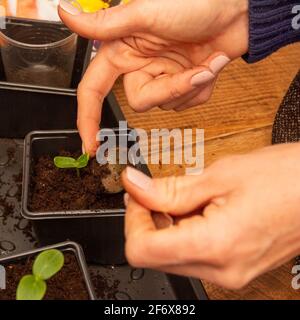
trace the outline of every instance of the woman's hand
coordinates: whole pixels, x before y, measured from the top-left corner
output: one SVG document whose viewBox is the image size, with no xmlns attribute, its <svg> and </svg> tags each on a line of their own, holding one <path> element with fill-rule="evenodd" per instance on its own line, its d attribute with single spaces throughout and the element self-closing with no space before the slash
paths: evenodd
<svg viewBox="0 0 300 320">
<path fill-rule="evenodd" d="M 78 126 L 86 151 L 94 155 L 97 149 L 96 137 L 99 127 L 103 99 L 111 89 L 115 81 L 121 74 L 125 75 L 124 80 L 125 88 L 129 103 L 136 111 L 142 112 L 156 106 L 167 110 L 174 109 L 179 111 L 202 103 L 208 100 L 211 94 L 219 72 L 233 59 L 239 57 L 248 50 L 248 0 L 133 0 L 128 4 L 119 6 L 92 14 L 84 14 L 70 6 L 66 0 L 61 0 L 59 14 L 66 25 L 82 36 L 103 41 L 100 51 L 89 67 L 78 89 L 78 101 L 79 105 L 78 120 Z"/>
<path fill-rule="evenodd" d="M 126 219 L 126 251 L 128 260 L 132 266 L 154 268 L 165 272 L 201 278 L 231 289 L 239 289 L 259 275 L 282 264 L 300 253 L 300 143 L 270 147 L 246 155 L 232 156 L 217 162 L 208 168 L 199 176 L 174 177 L 162 179 L 151 179 L 128 167 L 123 175 L 123 182 L 128 193 Z M 167 212 L 177 219 L 176 224 L 164 230 L 157 230 L 151 216 L 151 211 Z"/>
</svg>

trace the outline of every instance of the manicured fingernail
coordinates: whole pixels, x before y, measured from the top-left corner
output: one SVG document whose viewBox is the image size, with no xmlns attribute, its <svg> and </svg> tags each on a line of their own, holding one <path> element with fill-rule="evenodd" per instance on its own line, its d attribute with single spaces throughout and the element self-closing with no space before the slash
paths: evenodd
<svg viewBox="0 0 300 320">
<path fill-rule="evenodd" d="M 215 75 L 209 71 L 203 71 L 193 76 L 191 80 L 191 85 L 196 87 L 204 84 L 205 83 L 212 81 L 215 77 Z"/>
<path fill-rule="evenodd" d="M 59 6 L 65 11 L 70 14 L 73 15 L 79 15 L 82 11 L 80 6 L 78 2 L 73 0 L 60 0 Z"/>
<path fill-rule="evenodd" d="M 152 182 L 152 179 L 141 172 L 131 167 L 127 167 L 126 172 L 127 179 L 132 183 L 141 189 L 145 191 L 149 190 L 151 186 Z"/>
<path fill-rule="evenodd" d="M 126 193 L 124 195 L 124 202 L 126 208 L 128 205 L 129 199 L 129 195 L 130 194 Z"/>
<path fill-rule="evenodd" d="M 84 144 L 82 144 L 82 154 L 85 154 L 86 152 L 86 150 Z"/>
<path fill-rule="evenodd" d="M 222 55 L 220 55 L 211 61 L 209 68 L 210 66 L 210 68 L 214 73 L 215 74 L 219 73 L 231 60 L 226 56 Z"/>
</svg>

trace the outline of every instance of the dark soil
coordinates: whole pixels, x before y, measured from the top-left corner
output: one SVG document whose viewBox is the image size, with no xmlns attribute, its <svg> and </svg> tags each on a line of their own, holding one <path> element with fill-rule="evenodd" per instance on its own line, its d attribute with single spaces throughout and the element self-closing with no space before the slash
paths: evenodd
<svg viewBox="0 0 300 320">
<path fill-rule="evenodd" d="M 89 300 L 89 295 L 86 288 L 85 283 L 78 265 L 76 257 L 70 253 L 65 253 L 65 264 L 61 271 L 49 280 L 47 282 L 47 291 L 44 300 Z M 7 280 L 6 283 L 6 290 L 0 290 L 0 300 L 16 300 L 16 291 L 19 281 L 24 275 L 32 273 L 33 257 L 31 257 L 17 262 L 4 265 L 6 269 Z"/>
<path fill-rule="evenodd" d="M 101 182 L 102 178 L 107 177 L 110 173 L 108 166 L 99 164 L 96 159 L 90 160 L 88 166 L 80 170 L 80 177 L 78 177 L 75 169 L 59 169 L 54 165 L 52 156 L 41 156 L 33 166 L 33 170 L 30 189 L 29 207 L 31 211 L 36 212 L 74 211 L 79 210 L 114 209 L 121 209 L 124 207 L 123 200 L 123 193 L 115 194 L 105 194 L 103 186 Z M 61 152 L 60 155 L 65 156 L 71 156 L 76 158 L 81 154 L 71 154 L 67 152 Z"/>
<path fill-rule="evenodd" d="M 118 291 L 118 287 L 121 281 L 117 280 L 113 280 L 111 284 L 108 279 L 102 276 L 101 275 L 101 274 L 96 273 L 91 275 L 91 279 L 93 283 L 95 290 L 96 296 L 97 294 L 98 299 L 107 300 L 114 300 L 115 296 Z"/>
</svg>

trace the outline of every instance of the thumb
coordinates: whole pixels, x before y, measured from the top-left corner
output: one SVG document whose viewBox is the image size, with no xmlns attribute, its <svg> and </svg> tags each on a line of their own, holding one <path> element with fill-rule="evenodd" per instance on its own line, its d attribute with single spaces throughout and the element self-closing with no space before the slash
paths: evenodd
<svg viewBox="0 0 300 320">
<path fill-rule="evenodd" d="M 148 13 L 146 17 L 143 13 L 144 11 L 140 9 L 142 5 L 141 1 L 137 2 L 133 1 L 125 5 L 121 5 L 107 9 L 98 11 L 94 13 L 84 13 L 78 3 L 74 0 L 60 0 L 58 11 L 60 17 L 67 26 L 76 33 L 86 38 L 102 40 L 113 40 L 119 38 L 128 36 L 135 32 L 141 31 L 141 29 L 146 26 Z"/>
<path fill-rule="evenodd" d="M 156 179 L 152 179 L 141 172 L 131 167 L 127 167 L 122 174 L 122 180 L 124 187 L 129 194 L 133 198 L 139 203 L 148 209 L 160 212 L 164 212 L 175 215 L 182 215 L 193 211 L 203 206 L 213 198 L 221 194 L 221 189 L 217 182 L 213 182 L 211 177 L 209 177 L 206 173 L 196 176 L 195 175 L 175 177 L 171 177 Z"/>
</svg>

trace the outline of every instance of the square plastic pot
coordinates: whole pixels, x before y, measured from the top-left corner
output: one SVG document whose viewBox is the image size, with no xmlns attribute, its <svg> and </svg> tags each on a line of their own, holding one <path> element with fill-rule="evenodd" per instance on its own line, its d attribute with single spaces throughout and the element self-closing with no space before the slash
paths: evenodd
<svg viewBox="0 0 300 320">
<path fill-rule="evenodd" d="M 19 261 L 27 258 L 31 256 L 36 256 L 41 252 L 50 249 L 57 249 L 63 252 L 68 252 L 74 254 L 75 256 L 85 284 L 87 292 L 89 296 L 90 300 L 96 300 L 94 289 L 90 278 L 84 254 L 80 245 L 74 242 L 69 241 L 62 243 L 51 245 L 28 251 L 3 257 L 0 257 L 0 265 Z"/>
<path fill-rule="evenodd" d="M 70 88 L 59 88 L 13 83 L 7 82 L 6 78 L 1 53 L 0 56 L 0 110 L 1 114 L 0 121 L 0 137 L 9 138 L 24 138 L 30 132 L 34 130 L 72 129 L 76 129 L 77 105 L 77 96 L 76 98 L 77 87 L 90 61 L 93 44 L 93 42 L 83 38 L 78 37 L 76 53 L 74 65 L 72 73 L 72 82 Z M 32 25 L 47 24 L 61 28 L 61 24 L 59 23 L 33 20 L 16 18 L 7 18 L 7 24 L 21 24 L 25 28 Z"/>
<path fill-rule="evenodd" d="M 121 264 L 126 263 L 124 251 L 124 220 L 125 208 L 123 203 L 121 208 L 102 210 L 69 211 L 53 212 L 32 212 L 29 207 L 29 203 L 31 194 L 31 175 L 35 161 L 41 156 L 46 154 L 55 157 L 61 149 L 71 152 L 76 152 L 81 149 L 81 140 L 77 131 L 66 131 L 31 132 L 25 139 L 24 164 L 23 181 L 22 206 L 22 216 L 32 221 L 37 238 L 41 244 L 46 245 L 51 243 L 64 241 L 68 239 L 81 243 L 88 261 L 101 264 Z M 128 137 L 129 132 L 121 132 L 117 130 L 115 131 L 117 138 L 124 136 Z M 148 168 L 144 164 L 136 167 L 141 170 L 146 174 L 149 174 Z"/>
</svg>

